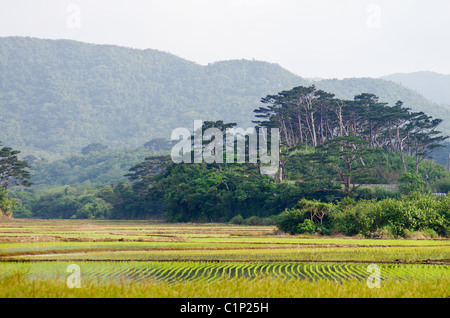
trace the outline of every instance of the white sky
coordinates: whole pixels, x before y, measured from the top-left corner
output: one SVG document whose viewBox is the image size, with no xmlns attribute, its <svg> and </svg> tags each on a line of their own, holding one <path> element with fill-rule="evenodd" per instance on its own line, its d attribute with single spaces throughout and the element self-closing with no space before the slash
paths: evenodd
<svg viewBox="0 0 450 318">
<path fill-rule="evenodd" d="M 450 1 L 444 0 L 207 0 L 0 0 L 0 36 L 27 36 L 56 39 L 72 39 L 89 43 L 112 44 L 142 49 L 149 48 L 162 50 L 204 65 L 215 61 L 233 59 L 255 59 L 276 63 L 303 77 L 341 78 L 350 77 L 376 77 L 398 72 L 410 72 L 426 70 L 450 74 Z"/>
</svg>

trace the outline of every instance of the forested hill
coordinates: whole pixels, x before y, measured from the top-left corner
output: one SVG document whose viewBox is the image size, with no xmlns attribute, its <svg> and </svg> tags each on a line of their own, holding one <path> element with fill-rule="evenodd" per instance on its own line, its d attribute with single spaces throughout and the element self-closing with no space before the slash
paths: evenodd
<svg viewBox="0 0 450 318">
<path fill-rule="evenodd" d="M 446 105 L 450 105 L 450 75 L 427 71 L 419 71 L 421 72 L 405 73 L 399 73 L 388 75 L 381 78 L 384 79 L 400 83 L 407 87 L 415 90 L 427 98 L 438 103 Z"/>
<path fill-rule="evenodd" d="M 249 127 L 254 117 L 253 110 L 261 106 L 260 99 L 265 96 L 312 83 L 274 64 L 257 61 L 239 60 L 219 62 L 203 66 L 157 50 L 140 50 L 116 46 L 87 44 L 68 40 L 48 40 L 18 37 L 0 37 L 0 142 L 21 150 L 24 155 L 33 154 L 40 156 L 57 155 L 62 156 L 77 152 L 90 143 L 101 143 L 113 148 L 142 146 L 145 142 L 158 137 L 169 138 L 172 130 L 178 127 L 192 128 L 194 119 L 234 122 L 243 127 Z M 315 83 L 319 88 L 350 98 L 362 92 L 373 92 L 383 101 L 393 103 L 398 100 L 404 101 L 406 106 L 445 120 L 440 129 L 450 134 L 447 109 L 434 104 L 413 91 L 393 82 L 371 79 L 331 80 Z"/>
<path fill-rule="evenodd" d="M 232 61 L 216 63 L 205 67 L 164 52 L 153 50 L 139 50 L 113 46 L 88 44 L 66 40 L 46 40 L 31 38 L 9 37 L 0 39 L 0 141 L 22 149 L 30 147 L 61 154 L 77 151 L 91 142 L 99 142 L 113 147 L 138 146 L 155 137 L 170 138 L 171 131 L 178 127 L 192 127 L 194 119 L 236 121 L 243 125 L 250 125 L 252 113 L 261 96 L 306 83 L 303 79 L 273 64 L 250 61 Z"/>
</svg>

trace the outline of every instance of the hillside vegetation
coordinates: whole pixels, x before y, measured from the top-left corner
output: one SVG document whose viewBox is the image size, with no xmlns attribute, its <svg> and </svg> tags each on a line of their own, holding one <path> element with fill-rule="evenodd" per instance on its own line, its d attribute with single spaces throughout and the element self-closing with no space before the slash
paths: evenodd
<svg viewBox="0 0 450 318">
<path fill-rule="evenodd" d="M 235 122 L 242 127 L 250 127 L 254 118 L 252 111 L 259 106 L 261 97 L 297 86 L 311 83 L 277 65 L 259 61 L 238 60 L 217 62 L 204 67 L 168 53 L 155 50 L 140 50 L 108 45 L 96 45 L 66 40 L 48 40 L 18 37 L 0 37 L 0 139 L 3 143 L 19 149 L 24 156 L 31 154 L 52 160 L 76 153 L 90 143 L 101 143 L 112 148 L 139 147 L 151 139 L 160 138 L 168 139 L 172 130 L 178 127 L 192 128 L 195 119 Z M 445 119 L 440 129 L 445 133 L 450 133 L 450 128 L 447 123 L 448 110 L 437 105 L 399 84 L 378 79 L 351 79 L 347 80 L 325 80 L 316 83 L 317 87 L 335 94 L 341 98 L 351 98 L 355 95 L 364 92 L 376 94 L 381 100 L 393 104 L 399 99 L 415 111 L 425 111 L 431 116 Z"/>
<path fill-rule="evenodd" d="M 420 71 L 422 72 L 404 73 L 399 73 L 383 76 L 382 79 L 384 79 L 399 83 L 416 91 L 428 99 L 441 104 L 450 105 L 450 75 L 426 71 Z"/>
<path fill-rule="evenodd" d="M 93 142 L 97 142 L 113 147 L 136 147 L 156 137 L 169 138 L 172 130 L 178 127 L 191 127 L 195 119 L 218 119 L 229 120 L 238 118 L 241 125 L 249 125 L 251 119 L 246 110 L 253 108 L 263 94 L 303 83 L 305 81 L 276 65 L 262 62 L 238 61 L 219 62 L 205 67 L 164 52 L 153 50 L 137 50 L 112 46 L 87 44 L 63 40 L 57 41 L 15 37 L 0 39 L 0 122 L 3 128 L 0 133 L 0 141 L 19 148 L 24 152 L 41 150 L 60 155 L 79 152 L 81 148 Z"/>
<path fill-rule="evenodd" d="M 129 219 L 161 218 L 174 222 L 223 222 L 279 225 L 288 210 L 299 211 L 301 218 L 295 213 L 293 220 L 295 231 L 331 234 L 337 232 L 345 234 L 404 236 L 410 232 L 427 231 L 433 235 L 449 236 L 448 198 L 436 198 L 431 192 L 447 193 L 450 189 L 450 178 L 446 169 L 427 159 L 434 150 L 439 149 L 449 132 L 447 108 L 434 104 L 414 91 L 399 84 L 379 79 L 320 80 L 313 83 L 285 70 L 278 65 L 255 61 L 228 61 L 202 66 L 163 52 L 75 42 L 13 37 L 0 39 L 0 122 L 2 126 L 0 138 L 5 145 L 0 154 L 0 184 L 3 188 L 0 208 L 3 214 L 26 218 Z M 280 164 L 272 176 L 261 174 L 263 162 L 175 164 L 168 155 L 173 143 L 168 141 L 172 130 L 179 127 L 193 128 L 193 121 L 203 119 L 202 132 L 214 127 L 222 136 L 228 127 L 278 128 L 281 136 Z M 420 194 L 414 216 L 408 202 Z M 229 149 L 221 143 L 224 157 Z M 437 156 L 445 161 L 445 152 Z M 426 211 L 432 205 L 433 214 Z"/>
</svg>

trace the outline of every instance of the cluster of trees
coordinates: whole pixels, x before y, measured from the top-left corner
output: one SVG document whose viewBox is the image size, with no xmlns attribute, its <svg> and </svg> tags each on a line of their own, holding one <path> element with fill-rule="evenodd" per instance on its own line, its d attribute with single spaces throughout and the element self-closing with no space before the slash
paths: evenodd
<svg viewBox="0 0 450 318">
<path fill-rule="evenodd" d="M 436 127 L 441 122 L 421 113 L 411 113 L 398 103 L 393 108 L 379 102 L 375 95 L 365 94 L 356 96 L 354 101 L 336 100 L 332 94 L 316 91 L 315 87 L 299 87 L 262 100 L 271 106 L 256 109 L 257 114 L 265 121 L 258 121 L 259 127 L 279 128 L 282 136 L 281 167 L 278 178 L 261 175 L 260 170 L 261 162 L 234 164 L 223 163 L 179 164 L 172 163 L 169 156 L 149 157 L 140 164 L 132 168 L 129 176 L 140 198 L 164 201 L 166 218 L 171 221 L 226 221 L 253 217 L 268 218 L 295 204 L 299 198 L 318 199 L 325 203 L 343 199 L 347 196 L 357 198 L 383 198 L 430 187 L 434 181 L 445 177 L 447 173 L 444 168 L 424 159 L 425 153 L 419 153 L 417 140 L 432 140 L 421 144 L 422 150 L 427 153 L 440 144 L 445 138 L 437 135 Z M 386 181 L 399 184 L 399 192 L 375 191 L 359 187 L 368 183 L 386 183 Z M 409 153 L 397 145 L 398 137 L 404 135 L 416 141 L 413 146 L 406 142 L 415 153 Z M 227 128 L 236 125 L 220 122 L 205 122 L 202 130 L 212 127 L 219 128 L 224 135 Z M 223 142 L 223 157 L 227 157 L 227 145 Z M 399 118 L 408 118 L 409 122 L 398 123 Z M 375 119 L 377 113 L 381 113 L 382 120 Z M 338 105 L 333 110 L 332 105 Z"/>
<path fill-rule="evenodd" d="M 400 237 L 423 236 L 433 237 L 442 236 L 450 237 L 450 197 L 446 196 L 439 197 L 418 192 L 413 192 L 396 199 L 390 198 L 379 200 L 361 200 L 357 202 L 353 199 L 347 198 L 336 204 L 302 199 L 292 209 L 287 209 L 278 216 L 277 226 L 280 230 L 292 234 L 307 233 L 311 234 L 315 233 L 326 234 L 339 233 L 350 236 L 359 234 L 368 237 Z"/>
<path fill-rule="evenodd" d="M 169 136 L 175 127 L 190 127 L 194 119 L 214 120 L 221 119 L 227 122 L 237 122 L 242 127 L 249 127 L 252 123 L 254 107 L 265 94 L 275 93 L 284 88 L 299 85 L 311 85 L 310 81 L 289 72 L 278 65 L 257 61 L 239 60 L 218 62 L 202 66 L 167 53 L 154 50 L 139 50 L 107 45 L 95 45 L 65 40 L 51 40 L 17 37 L 1 37 L 0 42 L 0 118 L 1 125 L 0 139 L 9 145 L 20 148 L 23 154 L 52 159 L 56 156 L 67 156 L 78 152 L 90 142 L 99 142 L 112 148 L 137 147 L 152 138 Z M 448 114 L 447 109 L 428 101 L 414 91 L 400 85 L 380 79 L 357 78 L 342 80 L 323 80 L 316 82 L 316 87 L 333 93 L 343 99 L 351 98 L 360 92 L 372 92 L 391 104 L 400 99 L 415 109 L 425 111 L 434 117 L 445 118 Z M 450 134 L 450 126 L 444 121 L 445 134 Z"/>
<path fill-rule="evenodd" d="M 448 185 L 449 175 L 445 168 L 425 158 L 446 139 L 437 129 L 441 121 L 421 112 L 412 112 L 399 102 L 392 106 L 380 102 L 374 94 L 359 94 L 352 100 L 338 99 L 334 95 L 311 87 L 298 87 L 261 99 L 265 105 L 255 110 L 258 120 L 256 130 L 263 128 L 279 128 L 281 134 L 280 169 L 276 177 L 260 174 L 261 162 L 228 163 L 227 156 L 227 145 L 222 143 L 224 163 L 174 163 L 169 155 L 162 154 L 149 156 L 139 163 L 131 162 L 143 153 L 138 151 L 126 160 L 132 167 L 125 176 L 129 182 L 122 180 L 109 185 L 74 187 L 60 186 L 51 190 L 29 191 L 23 189 L 14 193 L 21 203 L 16 209 L 16 216 L 47 218 L 108 218 L 119 219 L 161 217 L 173 222 L 228 222 L 254 224 L 263 223 L 278 224 L 282 230 L 289 232 L 312 232 L 331 233 L 335 231 L 350 235 L 356 234 L 371 235 L 380 231 L 389 231 L 392 236 L 405 235 L 407 229 L 417 231 L 428 230 L 444 236 L 448 231 L 448 199 L 400 197 L 400 195 L 444 189 Z M 72 168 L 85 165 L 101 167 L 106 157 L 118 164 L 125 158 L 122 152 L 108 149 L 100 144 L 92 144 L 82 149 L 83 154 L 71 157 L 59 163 Z M 30 175 L 23 169 L 28 167 L 27 162 L 15 161 L 20 169 L 14 173 L 18 185 L 27 186 Z M 146 151 L 169 150 L 173 144 L 160 138 L 144 144 Z M 215 127 L 225 135 L 227 128 L 236 127 L 235 123 L 207 121 L 201 129 Z M 372 185 L 385 183 L 399 185 L 396 191 L 383 190 Z M 411 217 L 402 228 L 396 221 Z M 9 147 L 4 154 L 18 155 Z M 421 219 L 424 213 L 428 215 L 426 220 Z M 204 141 L 202 147 L 208 147 L 208 142 Z M 291 228 L 283 228 L 285 222 Z"/>
<path fill-rule="evenodd" d="M 324 91 L 336 94 L 336 97 L 345 100 L 351 100 L 362 92 L 369 92 L 376 95 L 383 101 L 393 105 L 400 100 L 406 105 L 408 105 L 413 111 L 418 112 L 422 111 L 436 118 L 442 118 L 444 121 L 439 128 L 447 135 L 450 135 L 450 123 L 447 119 L 448 117 L 448 105 L 438 104 L 430 102 L 436 99 L 428 94 L 424 96 L 423 90 L 421 95 L 421 90 L 416 88 L 411 85 L 398 85 L 398 81 L 387 81 L 382 79 L 366 78 L 349 78 L 340 80 L 334 79 L 322 80 L 314 83 L 316 87 Z M 436 82 L 424 80 L 420 82 L 425 85 L 432 83 Z"/>
<path fill-rule="evenodd" d="M 129 180 L 125 176 L 130 168 L 144 160 L 144 158 L 152 154 L 161 154 L 163 151 L 158 151 L 146 146 L 135 148 L 130 148 L 110 149 L 101 144 L 90 144 L 82 148 L 82 152 L 78 154 L 74 154 L 58 160 L 50 161 L 40 159 L 34 156 L 27 156 L 22 159 L 30 163 L 31 180 L 35 189 L 43 189 L 68 185 L 75 187 L 84 187 L 97 184 L 112 184 Z"/>
<path fill-rule="evenodd" d="M 90 144 L 84 147 L 80 154 L 76 154 L 51 162 L 32 156 L 25 156 L 23 161 L 30 162 L 29 173 L 33 188 L 23 187 L 17 187 L 9 190 L 10 194 L 15 200 L 9 199 L 14 204 L 14 216 L 21 218 L 141 218 L 160 214 L 160 203 L 145 202 L 138 199 L 126 176 L 130 168 L 136 165 L 150 154 L 156 155 L 167 152 L 168 141 L 158 139 L 148 141 L 143 147 L 135 148 L 111 149 L 104 145 L 97 143 Z"/>
<path fill-rule="evenodd" d="M 138 198 L 130 183 L 126 182 L 119 182 L 119 183 L 106 186 L 104 185 L 79 186 L 75 187 L 71 186 L 60 186 L 49 189 L 32 191 L 27 189 L 13 192 L 14 197 L 17 202 L 13 217 L 26 218 L 63 219 L 139 219 L 161 217 L 162 211 L 162 207 L 161 202 L 151 202 L 142 200 Z"/>
<path fill-rule="evenodd" d="M 205 66 L 194 63 L 168 53 L 155 50 L 140 50 L 108 45 L 95 45 L 67 40 L 51 40 L 16 37 L 1 37 L 0 43 L 0 120 L 2 127 L 0 139 L 21 149 L 23 153 L 49 157 L 54 155 L 65 156 L 78 152 L 90 142 L 105 144 L 112 148 L 137 147 L 152 138 L 169 136 L 175 127 L 185 127 L 206 114 L 212 119 L 219 118 L 226 120 L 240 119 L 242 125 L 251 124 L 251 108 L 265 92 L 275 91 L 282 87 L 290 87 L 308 82 L 277 65 L 263 62 L 238 60 L 227 62 L 220 62 Z"/>
<path fill-rule="evenodd" d="M 0 216 L 11 216 L 15 205 L 15 200 L 9 197 L 7 192 L 8 188 L 16 186 L 28 187 L 32 185 L 30 181 L 29 182 L 30 172 L 26 169 L 30 167 L 27 162 L 23 161 L 18 158 L 19 151 L 15 150 L 10 147 L 4 147 L 0 149 Z"/>
<path fill-rule="evenodd" d="M 401 158 L 404 172 L 408 172 L 404 154 L 414 156 L 416 161 L 415 172 L 419 172 L 419 163 L 446 139 L 436 128 L 441 124 L 442 119 L 434 119 L 422 112 L 412 112 L 399 101 L 392 107 L 380 102 L 378 97 L 373 94 L 366 93 L 355 96 L 353 100 L 335 99 L 335 95 L 318 89 L 314 86 L 308 87 L 297 87 L 291 90 L 281 92 L 276 95 L 269 95 L 261 100 L 266 105 L 255 110 L 256 116 L 262 119 L 254 122 L 263 127 L 280 129 L 282 141 L 288 148 L 292 148 L 299 144 L 315 147 L 328 144 L 328 150 L 334 146 L 338 150 L 354 148 L 357 160 L 363 156 L 356 153 L 363 148 L 381 149 L 391 152 L 398 152 Z M 349 164 L 347 155 L 345 159 Z"/>
</svg>

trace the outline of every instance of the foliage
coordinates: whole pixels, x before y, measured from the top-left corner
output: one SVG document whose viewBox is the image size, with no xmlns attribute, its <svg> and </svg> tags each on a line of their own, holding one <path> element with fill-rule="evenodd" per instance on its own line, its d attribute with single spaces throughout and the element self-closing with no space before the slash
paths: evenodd
<svg viewBox="0 0 450 318">
<path fill-rule="evenodd" d="M 238 118 L 241 126 L 245 127 L 251 124 L 251 111 L 262 95 L 280 88 L 303 84 L 308 82 L 273 63 L 241 60 L 219 62 L 204 66 L 191 62 L 165 52 L 150 49 L 142 50 L 106 45 L 95 45 L 67 40 L 49 40 L 19 37 L 5 37 L 0 39 L 0 120 L 2 127 L 0 139 L 21 149 L 26 155 L 33 154 L 39 158 L 54 155 L 65 156 L 77 153 L 88 144 L 99 143 L 113 148 L 138 147 L 152 139 L 168 139 L 172 130 L 178 127 L 192 127 L 194 119 L 231 121 Z"/>
<path fill-rule="evenodd" d="M 321 202 L 317 200 L 313 200 L 301 199 L 293 208 L 285 210 L 280 216 L 277 225 L 280 230 L 291 234 L 306 233 L 315 233 L 317 229 L 323 234 L 328 233 L 327 228 L 329 225 L 329 219 L 330 215 L 335 209 L 334 204 Z"/>
<path fill-rule="evenodd" d="M 403 193 L 407 194 L 412 192 L 419 191 L 425 184 L 425 183 L 418 174 L 412 173 L 405 173 L 399 180 L 401 183 L 399 187 L 400 191 Z"/>
<path fill-rule="evenodd" d="M 386 81 L 382 79 L 366 78 L 349 78 L 347 79 L 329 79 L 315 82 L 316 88 L 335 94 L 337 99 L 351 99 L 362 92 L 370 93 L 380 97 L 381 100 L 392 105 L 401 100 L 414 112 L 424 112 L 436 118 L 443 118 L 442 128 L 446 135 L 450 135 L 450 122 L 447 117 L 448 115 L 448 106 L 429 102 L 434 99 L 427 96 L 423 96 L 415 90 L 403 85 L 390 81 Z M 425 84 L 424 80 L 419 84 Z"/>
<path fill-rule="evenodd" d="M 393 237 L 405 236 L 408 231 L 426 231 L 433 230 L 439 235 L 444 236 L 448 236 L 447 229 L 450 224 L 450 199 L 448 196 L 442 197 L 437 197 L 432 195 L 415 192 L 398 199 L 391 198 L 378 201 L 369 201 L 363 200 L 354 205 L 350 205 L 334 214 L 333 219 L 334 229 L 346 235 L 350 235 L 361 234 L 365 236 L 376 236 L 383 233 Z"/>
<path fill-rule="evenodd" d="M 332 174 L 336 175 L 336 180 L 344 185 L 344 191 L 346 195 L 350 195 L 357 187 L 354 182 L 363 183 L 367 183 L 375 179 L 368 173 L 368 168 L 365 162 L 369 154 L 374 153 L 374 148 L 368 148 L 365 144 L 365 140 L 357 136 L 343 136 L 327 140 L 322 144 L 316 147 L 316 153 L 309 155 L 309 160 L 315 161 L 320 165 L 328 165 L 331 169 Z M 327 172 L 325 178 L 328 178 L 330 174 Z"/>
<path fill-rule="evenodd" d="M 289 72 L 278 65 L 259 61 L 239 60 L 218 62 L 203 66 L 157 50 L 139 50 L 108 45 L 95 45 L 66 40 L 49 40 L 20 37 L 2 37 L 0 41 L 0 120 L 2 127 L 0 139 L 17 148 L 27 155 L 33 154 L 39 158 L 48 158 L 56 155 L 61 156 L 77 153 L 88 144 L 101 143 L 111 148 L 138 147 L 152 139 L 160 138 L 167 139 L 173 129 L 179 127 L 191 127 L 194 119 L 237 121 L 240 127 L 248 127 L 254 118 L 252 112 L 262 96 L 300 85 L 311 85 L 309 81 Z M 395 83 L 379 79 L 357 78 L 341 80 L 325 80 L 314 83 L 318 89 L 335 94 L 339 99 L 351 99 L 362 92 L 372 93 L 391 104 L 401 100 L 416 112 L 425 111 L 434 117 L 447 119 L 447 108 L 434 104 L 412 90 Z M 449 135 L 450 129 L 446 120 L 443 124 L 445 133 Z"/>
<path fill-rule="evenodd" d="M 203 67 L 162 52 L 83 44 L 70 41 L 52 41 L 18 38 L 6 38 L 0 40 L 0 81 L 6 89 L 0 93 L 0 115 L 8 119 L 2 132 L 16 145 L 22 145 L 30 154 L 39 149 L 60 155 L 82 152 L 50 163 L 40 156 L 27 156 L 33 163 L 31 176 L 37 187 L 31 191 L 22 189 L 12 192 L 18 198 L 17 215 L 47 218 L 143 218 L 164 213 L 165 219 L 174 222 L 238 222 L 244 224 L 274 224 L 280 211 L 298 209 L 301 221 L 294 217 L 289 232 L 310 231 L 313 225 L 322 235 L 337 230 L 347 233 L 370 235 L 379 231 L 403 236 L 406 230 L 431 230 L 443 236 L 445 224 L 438 216 L 427 224 L 420 215 L 424 211 L 396 199 L 397 192 L 361 186 L 370 183 L 404 183 L 399 187 L 403 193 L 436 188 L 445 189 L 447 174 L 443 168 L 425 160 L 446 139 L 437 129 L 443 120 L 422 113 L 424 109 L 434 112 L 433 106 L 413 93 L 391 83 L 367 80 L 322 81 L 313 85 L 273 64 L 250 61 L 219 62 Z M 263 93 L 268 95 L 260 100 L 263 106 L 254 110 L 259 127 L 280 128 L 282 140 L 280 170 L 276 179 L 261 175 L 259 164 L 174 164 L 166 154 L 173 143 L 165 139 L 173 128 L 192 125 L 193 120 L 208 113 L 206 127 L 226 128 L 250 124 L 253 110 Z M 27 185 L 27 164 L 17 159 L 15 172 L 18 184 Z M 330 203 L 350 196 L 356 203 L 340 205 Z M 13 157 L 19 153 L 4 147 L 4 157 Z M 275 94 L 270 92 L 284 87 L 295 87 Z M 415 109 L 406 108 L 400 100 Z M 176 112 L 185 116 L 172 116 Z"/>
<path fill-rule="evenodd" d="M 391 279 L 383 280 L 381 288 L 367 288 L 367 281 L 363 279 L 351 279 L 350 274 L 360 275 L 367 272 L 367 266 L 363 264 L 352 264 L 351 268 L 342 264 L 309 264 L 302 267 L 301 263 L 291 265 L 290 274 L 299 273 L 299 278 L 287 278 L 274 271 L 274 277 L 268 276 L 245 278 L 236 277 L 225 279 L 207 280 L 212 273 L 220 273 L 220 267 L 225 271 L 230 269 L 229 264 L 219 263 L 207 263 L 209 270 L 197 271 L 199 279 L 185 280 L 181 281 L 177 278 L 183 270 L 193 272 L 200 267 L 199 264 L 184 263 L 179 266 L 170 262 L 164 262 L 158 271 L 153 270 L 156 266 L 154 262 L 141 264 L 152 270 L 137 269 L 138 273 L 161 273 L 157 275 L 169 274 L 165 281 L 146 280 L 114 279 L 113 275 L 106 283 L 96 278 L 83 278 L 82 283 L 83 288 L 67 288 L 67 282 L 61 278 L 61 274 L 48 277 L 37 274 L 39 278 L 29 279 L 26 269 L 0 277 L 0 297 L 5 298 L 120 298 L 178 298 L 182 295 L 187 298 L 289 298 L 295 299 L 302 298 L 310 299 L 315 298 L 403 298 L 407 299 L 422 298 L 448 298 L 448 291 L 450 287 L 450 280 L 446 279 L 447 271 L 438 267 L 402 265 L 386 269 Z M 242 272 L 251 265 L 241 264 L 233 264 L 233 273 Z M 283 269 L 291 264 L 267 264 L 269 269 L 279 266 Z M 304 279 L 300 274 L 304 268 L 308 279 Z M 129 262 L 114 263 L 122 268 L 122 263 L 131 267 Z M 323 275 L 331 275 L 335 279 L 325 279 Z M 403 279 L 406 272 L 413 279 Z M 435 275 L 429 279 L 431 269 Z M 141 279 L 143 275 L 130 275 Z M 343 280 L 342 275 L 347 275 L 348 279 Z M 201 273 L 210 274 L 205 276 L 200 276 Z M 444 275 L 444 280 L 439 274 Z"/>
<path fill-rule="evenodd" d="M 30 171 L 34 189 L 43 189 L 68 185 L 74 187 L 84 187 L 92 185 L 107 185 L 127 181 L 126 175 L 131 167 L 137 164 L 150 154 L 158 154 L 161 150 L 157 150 L 150 152 L 144 148 L 105 149 L 98 151 L 93 151 L 86 154 L 75 154 L 58 160 L 50 161 L 35 159 Z"/>
<path fill-rule="evenodd" d="M 8 187 L 15 186 L 20 186 L 27 187 L 31 186 L 30 177 L 30 172 L 26 169 L 30 168 L 29 164 L 25 161 L 19 159 L 18 155 L 21 151 L 14 150 L 10 147 L 3 147 L 0 151 L 0 187 L 6 191 Z"/>
<path fill-rule="evenodd" d="M 29 180 L 30 176 L 30 172 L 26 169 L 30 168 L 29 164 L 25 161 L 20 160 L 18 157 L 20 151 L 14 150 L 10 147 L 4 147 L 0 149 L 0 216 L 12 216 L 12 212 L 18 203 L 14 199 L 9 197 L 7 190 L 11 187 L 30 187 L 31 183 Z"/>
<path fill-rule="evenodd" d="M 138 198 L 136 194 L 133 190 L 131 184 L 125 182 L 121 182 L 110 186 L 103 186 L 99 185 L 93 186 L 75 187 L 67 186 L 48 188 L 41 190 L 29 191 L 17 191 L 13 192 L 14 197 L 21 203 L 14 212 L 14 217 L 28 217 L 48 219 L 67 219 L 71 218 L 86 219 L 138 219 L 161 213 L 162 206 L 160 202 L 144 202 Z"/>
<path fill-rule="evenodd" d="M 306 218 L 307 220 L 307 214 L 306 212 L 296 208 L 292 208 L 284 211 L 281 215 L 279 221 L 277 225 L 279 230 L 290 234 L 294 234 L 298 233 L 298 227 L 300 223 L 301 225 Z"/>
<path fill-rule="evenodd" d="M 311 234 L 315 233 L 317 228 L 316 227 L 315 223 L 309 219 L 305 219 L 302 223 L 298 224 L 297 229 L 297 233 L 301 233 L 299 234 L 306 233 Z"/>
<path fill-rule="evenodd" d="M 443 193 L 448 194 L 450 191 L 450 177 L 448 174 L 447 176 L 443 176 L 434 180 L 433 179 L 430 183 L 430 186 L 431 190 L 435 193 Z"/>
<path fill-rule="evenodd" d="M 413 192 L 407 196 L 403 196 L 399 199 L 391 198 L 380 200 L 362 200 L 357 202 L 350 198 L 346 198 L 337 204 L 326 204 L 327 220 L 324 224 L 311 216 L 312 206 L 316 209 L 320 203 L 303 199 L 298 203 L 297 207 L 284 211 L 277 226 L 282 231 L 293 234 L 311 232 L 313 228 L 322 225 L 325 230 L 322 234 L 336 232 L 351 236 L 361 234 L 367 237 L 372 236 L 386 235 L 392 237 L 404 237 L 413 231 L 422 231 L 426 233 L 434 233 L 441 236 L 447 236 L 450 223 L 450 197 L 438 197 L 417 192 Z"/>
<path fill-rule="evenodd" d="M 170 162 L 167 166 L 166 171 L 156 177 L 154 185 L 149 188 L 148 194 L 142 193 L 146 199 L 157 199 L 163 197 L 166 209 L 165 214 L 168 220 L 177 222 L 196 221 L 208 222 L 217 221 L 228 221 L 238 214 L 245 218 L 252 216 L 264 217 L 274 214 L 277 200 L 274 196 L 276 192 L 273 180 L 268 177 L 259 174 L 256 167 L 235 165 L 224 165 L 219 167 L 215 165 L 201 164 L 184 164 L 176 165 Z"/>
<path fill-rule="evenodd" d="M 374 94 L 364 93 L 354 96 L 353 100 L 339 99 L 333 94 L 317 89 L 314 85 L 309 87 L 295 87 L 288 91 L 283 91 L 275 95 L 268 95 L 261 101 L 266 105 L 254 110 L 256 117 L 260 119 L 255 121 L 260 127 L 273 128 L 279 128 L 282 143 L 289 148 L 296 148 L 300 144 L 316 147 L 316 153 L 308 154 L 313 159 L 332 166 L 345 186 L 345 190 L 348 195 L 351 191 L 350 182 L 355 169 L 351 167 L 359 160 L 362 166 L 366 167 L 365 156 L 371 152 L 382 150 L 390 152 L 397 152 L 400 156 L 404 173 L 407 173 L 406 154 L 415 158 L 415 172 L 419 174 L 419 164 L 426 158 L 448 138 L 442 135 L 436 128 L 442 123 L 442 119 L 434 119 L 423 112 L 411 112 L 410 108 L 405 108 L 402 101 L 398 101 L 392 106 L 380 102 L 378 97 Z M 281 161 L 285 165 L 291 154 Z M 342 164 L 336 163 L 337 159 L 341 160 Z M 284 179 L 282 173 L 279 179 Z"/>
<path fill-rule="evenodd" d="M 11 198 L 9 198 L 7 193 L 5 189 L 0 188 L 0 217 L 3 216 L 12 216 L 12 211 L 14 208 L 16 204 L 15 200 Z"/>
<path fill-rule="evenodd" d="M 81 151 L 82 154 L 86 155 L 93 152 L 100 152 L 105 150 L 109 148 L 108 147 L 99 143 L 92 143 L 87 146 L 82 148 Z"/>
</svg>

